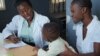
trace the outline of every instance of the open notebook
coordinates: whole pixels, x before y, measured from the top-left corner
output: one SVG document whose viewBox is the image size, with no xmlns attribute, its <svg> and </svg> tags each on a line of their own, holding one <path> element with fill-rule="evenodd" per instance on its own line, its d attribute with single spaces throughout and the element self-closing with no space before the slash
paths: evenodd
<svg viewBox="0 0 100 56">
<path fill-rule="evenodd" d="M 25 46 L 26 44 L 24 42 L 20 41 L 20 42 L 15 44 L 13 43 L 6 43 L 2 46 L 4 46 L 4 48 L 10 49 L 8 48 L 13 48 Z"/>
<path fill-rule="evenodd" d="M 21 41 L 15 44 L 13 43 L 9 43 L 5 42 L 4 38 L 3 40 L 3 36 L 0 32 L 0 45 L 4 46 L 3 47 L 8 49 L 11 48 L 21 47 L 27 45 L 25 43 Z"/>
</svg>

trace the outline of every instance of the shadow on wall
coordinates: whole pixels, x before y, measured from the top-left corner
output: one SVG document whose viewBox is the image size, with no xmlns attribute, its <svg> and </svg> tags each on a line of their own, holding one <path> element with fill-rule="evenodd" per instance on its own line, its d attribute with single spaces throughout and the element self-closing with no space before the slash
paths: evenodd
<svg viewBox="0 0 100 56">
<path fill-rule="evenodd" d="M 92 13 L 98 17 L 100 21 L 100 0 L 92 0 L 93 8 L 92 9 Z"/>
<path fill-rule="evenodd" d="M 68 43 L 76 49 L 76 35 L 74 29 L 73 31 L 73 26 L 74 24 L 71 17 L 68 15 L 66 15 L 67 19 L 66 25 L 67 25 L 66 29 L 67 28 L 66 30 L 67 34 L 66 32 L 67 38 L 66 38 L 68 42 Z"/>
</svg>

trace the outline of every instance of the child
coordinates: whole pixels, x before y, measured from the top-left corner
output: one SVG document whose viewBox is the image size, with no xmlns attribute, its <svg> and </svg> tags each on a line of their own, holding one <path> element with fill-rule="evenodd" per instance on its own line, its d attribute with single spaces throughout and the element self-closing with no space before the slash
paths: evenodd
<svg viewBox="0 0 100 56">
<path fill-rule="evenodd" d="M 47 50 L 41 49 L 39 49 L 38 52 L 38 56 L 56 56 L 63 52 L 63 50 L 64 52 L 66 47 L 64 46 L 67 46 L 69 48 L 74 49 L 70 47 L 67 42 L 66 42 L 59 36 L 60 34 L 60 29 L 59 25 L 53 22 L 51 23 L 49 23 L 45 24 L 42 30 L 43 38 L 47 41 L 49 42 L 48 49 L 49 50 L 45 49 Z M 73 51 L 75 52 L 76 51 L 72 50 Z"/>
</svg>

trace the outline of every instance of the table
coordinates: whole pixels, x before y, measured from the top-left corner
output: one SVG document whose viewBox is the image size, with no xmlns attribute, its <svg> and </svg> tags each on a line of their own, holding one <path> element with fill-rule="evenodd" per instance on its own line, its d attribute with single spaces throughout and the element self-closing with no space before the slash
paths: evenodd
<svg viewBox="0 0 100 56">
<path fill-rule="evenodd" d="M 36 52 L 36 48 L 28 45 L 25 46 L 17 48 L 9 49 L 10 52 L 15 56 L 37 56 L 35 55 L 37 51 Z"/>
</svg>

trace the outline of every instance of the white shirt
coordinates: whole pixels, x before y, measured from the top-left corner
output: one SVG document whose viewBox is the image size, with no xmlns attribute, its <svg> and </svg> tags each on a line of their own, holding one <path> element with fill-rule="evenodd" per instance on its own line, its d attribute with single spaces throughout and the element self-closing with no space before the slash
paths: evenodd
<svg viewBox="0 0 100 56">
<path fill-rule="evenodd" d="M 79 52 L 80 53 L 89 53 L 94 52 L 94 46 L 93 48 L 94 42 L 100 43 L 100 22 L 96 16 L 93 16 L 93 18 L 91 22 L 87 27 L 87 33 L 85 38 L 83 41 L 83 26 L 82 22 L 79 23 L 75 25 L 74 29 L 76 30 L 77 41 L 76 45 Z"/>
<path fill-rule="evenodd" d="M 21 35 L 20 33 L 21 38 L 24 38 L 24 41 L 32 43 L 36 43 L 34 41 L 33 33 L 34 35 L 33 31 L 33 27 L 32 27 L 34 24 L 34 20 L 33 18 L 31 25 L 30 23 L 30 27 L 27 21 L 25 19 L 22 26 Z"/>
<path fill-rule="evenodd" d="M 49 18 L 43 15 L 39 14 L 38 13 L 34 11 L 34 18 L 32 18 L 36 20 L 34 20 L 34 24 L 32 24 L 32 29 L 33 35 L 32 35 L 34 39 L 35 45 L 38 47 L 43 47 L 46 43 L 42 37 L 42 28 L 45 23 L 49 23 L 50 22 Z M 12 21 L 8 24 L 6 26 L 3 30 L 2 35 L 3 33 L 3 39 L 4 39 L 13 34 L 13 33 L 17 33 L 18 37 L 21 37 L 22 34 L 20 33 L 22 33 L 23 23 L 25 19 L 23 19 L 25 18 L 20 15 L 17 15 L 13 17 Z"/>
<path fill-rule="evenodd" d="M 44 49 L 39 49 L 38 54 L 38 56 L 56 56 L 64 51 L 65 51 L 65 45 L 69 48 L 74 52 L 76 51 L 70 46 L 69 45 L 69 44 L 62 39 L 60 38 L 56 39 L 55 41 L 51 42 L 50 42 L 49 46 L 49 50 L 47 51 L 42 50 Z"/>
</svg>

